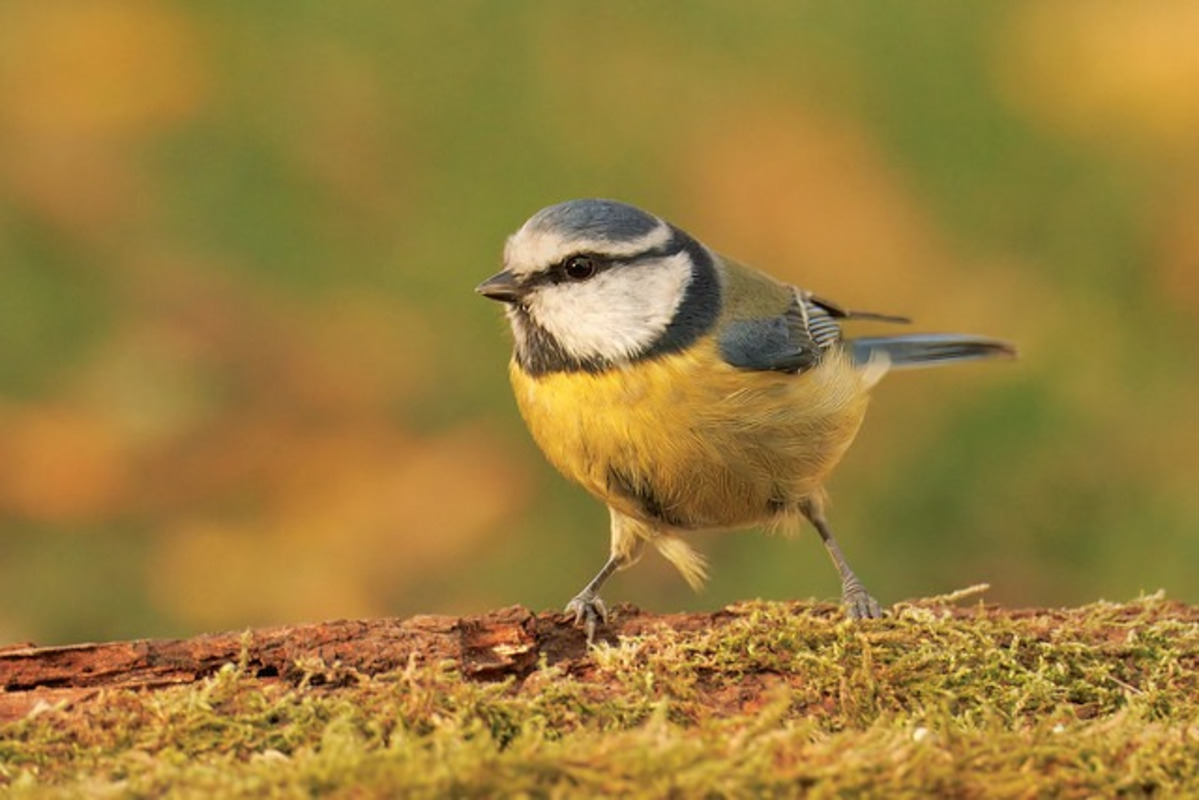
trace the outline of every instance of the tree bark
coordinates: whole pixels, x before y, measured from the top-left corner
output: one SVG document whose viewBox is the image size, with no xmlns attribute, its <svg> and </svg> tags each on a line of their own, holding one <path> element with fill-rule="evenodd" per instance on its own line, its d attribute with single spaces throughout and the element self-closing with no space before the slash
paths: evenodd
<svg viewBox="0 0 1200 800">
<path fill-rule="evenodd" d="M 467 679 L 490 681 L 525 677 L 542 662 L 576 671 L 586 669 L 587 649 L 584 634 L 560 613 L 535 613 L 516 605 L 476 616 L 459 617 L 424 615 L 403 619 L 393 618 L 333 622 L 204 635 L 189 639 L 132 641 L 45 647 L 22 645 L 0 648 L 0 723 L 19 719 L 40 708 L 79 703 L 104 689 L 152 689 L 196 682 L 214 674 L 224 665 L 233 662 L 263 681 L 318 684 L 352 679 L 353 674 L 377 674 L 415 663 L 453 662 Z M 721 627 L 742 614 L 734 607 L 710 613 L 655 615 L 624 604 L 616 609 L 611 622 L 600 631 L 600 638 L 614 643 L 619 637 L 646 634 L 663 627 L 682 632 Z M 1009 610 L 992 607 L 953 608 L 923 601 L 947 615 L 977 617 L 982 614 L 1027 618 L 1042 617 L 1047 631 L 1069 623 L 1072 611 L 1064 610 Z M 793 604 L 798 609 L 835 619 L 841 611 L 833 604 Z M 1182 604 L 1170 604 L 1181 619 L 1195 620 L 1196 608 Z"/>
<path fill-rule="evenodd" d="M 0 722 L 17 720 L 37 708 L 81 701 L 104 689 L 150 689 L 190 683 L 209 677 L 227 663 L 236 663 L 261 679 L 297 682 L 307 675 L 310 681 L 321 682 L 328 679 L 312 673 L 311 664 L 338 671 L 374 674 L 406 666 L 412 659 L 424 663 L 452 660 L 466 677 L 480 681 L 526 676 L 543 658 L 550 664 L 583 660 L 587 651 L 584 634 L 558 613 L 535 613 L 518 606 L 467 617 L 424 615 L 403 619 L 350 620 L 204 635 L 188 639 L 154 639 L 44 647 L 22 645 L 0 648 Z M 630 606 L 621 606 L 600 637 L 614 642 L 618 636 L 637 634 L 659 624 L 682 630 L 719 623 L 728 613 L 657 616 L 645 614 Z"/>
</svg>

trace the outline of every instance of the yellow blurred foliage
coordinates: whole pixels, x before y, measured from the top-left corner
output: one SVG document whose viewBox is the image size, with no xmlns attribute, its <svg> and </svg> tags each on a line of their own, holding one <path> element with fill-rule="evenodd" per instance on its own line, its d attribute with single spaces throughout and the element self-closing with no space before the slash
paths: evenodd
<svg viewBox="0 0 1200 800">
<path fill-rule="evenodd" d="M 155 532 L 148 583 L 164 611 L 191 625 L 206 627 L 329 616 L 387 613 L 394 585 L 444 570 L 449 574 L 528 501 L 531 489 L 524 464 L 514 464 L 488 430 L 469 425 L 434 434 L 409 432 L 397 412 L 402 403 L 419 401 L 435 383 L 436 336 L 422 313 L 388 306 L 377 296 L 346 288 L 311 308 L 233 279 L 203 260 L 149 250 L 121 265 L 130 280 L 126 314 L 84 362 L 64 375 L 58 403 L 0 408 L 0 515 L 44 525 L 79 526 L 126 520 Z"/>
<path fill-rule="evenodd" d="M 440 576 L 452 581 L 463 562 L 478 558 L 485 537 L 526 505 L 531 490 L 522 466 L 513 464 L 503 445 L 478 428 L 464 427 L 440 436 L 408 439 L 391 428 L 346 430 L 325 435 L 255 429 L 256 442 L 241 441 L 238 451 L 228 453 L 249 494 L 266 499 L 262 507 L 240 514 L 185 519 L 168 525 L 159 540 L 150 580 L 155 600 L 190 624 L 208 628 L 257 621 L 301 620 L 333 615 L 375 615 L 387 613 L 394 584 Z"/>
<path fill-rule="evenodd" d="M 1198 290 L 1196 262 L 1197 217 L 1196 172 L 1196 143 L 1200 85 L 1196 67 L 1200 50 L 1196 33 L 1200 18 L 1196 3 L 1183 0 L 1134 4 L 1123 0 L 1050 0 L 1020 5 L 996 38 L 995 74 L 1003 96 L 1035 122 L 1054 131 L 1109 150 L 1134 153 L 1139 159 L 1170 164 L 1170 172 L 1157 176 L 1165 186 L 1155 206 L 1160 255 L 1153 265 L 1165 298 L 1196 314 Z"/>
<path fill-rule="evenodd" d="M 871 148 L 857 128 L 774 98 L 752 97 L 718 114 L 739 124 L 709 128 L 688 140 L 688 177 L 692 183 L 681 195 L 702 200 L 690 212 L 709 241 L 720 240 L 732 252 L 760 262 L 804 285 L 844 281 L 858 273 L 882 280 L 931 262 L 935 246 L 929 227 L 890 169 Z"/>
<path fill-rule="evenodd" d="M 922 317 L 957 300 L 942 291 L 955 267 L 942 236 L 903 178 L 860 126 L 777 96 L 754 93 L 740 97 L 717 114 L 721 119 L 738 120 L 738 124 L 702 127 L 684 138 L 679 197 L 683 198 L 693 230 L 702 230 L 707 243 L 732 256 L 851 306 Z M 970 281 L 959 280 L 958 291 L 973 292 Z"/>
<path fill-rule="evenodd" d="M 297 539 L 295 530 L 266 536 L 260 522 L 223 522 L 199 520 L 183 521 L 162 532 L 161 546 L 147 574 L 149 594 L 155 605 L 200 628 L 212 630 L 247 624 L 280 623 L 297 620 L 366 615 L 375 612 L 375 605 L 369 598 L 367 585 L 342 556 L 344 552 L 312 547 L 307 538 Z"/>
<path fill-rule="evenodd" d="M 381 409 L 429 390 L 435 373 L 433 366 L 437 343 L 434 325 L 415 309 L 399 309 L 383 305 L 369 295 L 347 292 L 325 298 L 321 306 L 285 320 L 286 332 L 271 338 L 287 344 L 277 356 L 276 390 L 291 398 L 286 401 L 316 409 L 338 409 L 342 414 Z"/>
<path fill-rule="evenodd" d="M 82 2 L 16 3 L 0 9 L 0 188 L 6 183 L 23 205 L 64 230 L 91 241 L 112 241 L 121 223 L 146 213 L 149 191 L 131 146 L 139 140 L 195 116 L 207 95 L 208 81 L 200 39 L 193 22 L 176 6 L 153 0 L 86 0 Z"/>
<path fill-rule="evenodd" d="M 1184 188 L 1182 180 L 1177 196 L 1163 219 L 1158 239 L 1159 258 L 1156 262 L 1162 266 L 1157 272 L 1162 296 L 1196 315 L 1200 307 L 1200 272 L 1197 268 L 1197 244 L 1200 214 L 1200 204 L 1194 188 Z"/>
<path fill-rule="evenodd" d="M 219 410 L 217 394 L 209 384 L 210 359 L 195 347 L 182 332 L 170 326 L 138 316 L 128 321 L 96 346 L 93 357 L 74 374 L 71 394 L 75 401 L 101 419 L 137 453 L 171 445 L 183 437 L 194 434 L 210 423 Z"/>
<path fill-rule="evenodd" d="M 326 41 L 317 41 L 298 54 L 288 79 L 286 98 L 288 125 L 281 130 L 283 149 L 307 175 L 343 209 L 373 219 L 387 212 L 402 212 L 413 170 L 406 162 L 406 149 L 396 141 L 398 120 L 384 111 L 393 99 L 380 84 L 380 77 L 358 54 Z"/>
<path fill-rule="evenodd" d="M 177 6 L 154 0 L 85 0 L 81 2 L 42 2 L 9 4 L 0 15 L 0 117 L 8 128 L 30 137 L 95 137 L 135 135 L 187 117 L 194 113 L 205 92 L 206 82 L 197 33 L 192 23 Z"/>
<path fill-rule="evenodd" d="M 1055 0 L 931 11 L 866 4 L 677 4 L 669 10 L 630 5 L 302 4 L 270 11 L 251 4 L 196 5 L 163 0 L 35 0 L 0 5 L 0 263 L 0 369 L 0 565 L 0 635 L 87 637 L 414 611 L 436 597 L 435 611 L 477 602 L 537 602 L 578 587 L 544 555 L 579 509 L 600 510 L 561 482 L 536 499 L 532 476 L 550 473 L 522 434 L 503 375 L 507 335 L 498 311 L 469 292 L 498 258 L 505 231 L 540 203 L 599 193 L 659 211 L 720 251 L 854 308 L 912 315 L 919 330 L 972 330 L 1018 341 L 1019 362 L 889 379 L 837 481 L 870 483 L 839 514 L 900 515 L 897 531 L 936 548 L 958 534 L 988 560 L 1016 545 L 999 581 L 1036 602 L 1107 584 L 1069 559 L 1105 546 L 1111 574 L 1136 555 L 1149 589 L 1164 571 L 1194 595 L 1194 579 L 1127 536 L 1121 508 L 1169 529 L 1164 555 L 1189 541 L 1196 369 L 1176 306 L 1196 312 L 1196 6 Z M 994 484 L 927 528 L 914 503 Z M 795 591 L 782 566 L 745 559 L 739 594 L 759 592 L 764 574 Z M 898 496 L 906 457 L 925 494 Z M 496 561 L 528 567 L 485 586 Z M 991 447 L 1012 440 L 1016 449 L 990 465 Z M 938 146 L 961 133 L 965 145 L 940 156 Z M 967 455 L 982 477 L 958 474 Z"/>
<path fill-rule="evenodd" d="M 94 523 L 126 519 L 155 532 L 147 583 L 163 611 L 200 628 L 329 616 L 387 614 L 395 586 L 454 568 L 528 502 L 531 491 L 525 465 L 512 462 L 504 446 L 482 427 L 465 425 L 439 433 L 414 433 L 396 413 L 400 404 L 421 399 L 435 381 L 436 336 L 421 312 L 392 308 L 373 295 L 346 289 L 311 307 L 260 292 L 253 284 L 223 276 L 201 260 L 149 252 L 123 266 L 133 281 L 126 300 L 130 312 L 83 364 L 65 378 L 62 404 L 10 408 L 0 418 L 0 513 L 42 524 Z"/>
<path fill-rule="evenodd" d="M 28 138 L 16 141 L 0 149 L 0 187 L 4 186 L 20 199 L 23 207 L 65 233 L 91 243 L 113 241 L 124 223 L 141 218 L 150 205 L 149 192 L 145 179 L 127 154 L 102 143 L 69 138 L 65 139 Z"/>
<path fill-rule="evenodd" d="M 1195 153 L 1197 110 L 1197 28 L 1200 21 L 1195 3 L 1184 0 L 1139 3 L 1122 0 L 1046 0 L 1017 6 L 1009 28 L 996 37 L 999 82 L 1012 101 L 1038 120 L 1083 139 L 1102 142 L 1129 140 L 1147 150 L 1165 146 L 1177 152 Z"/>
<path fill-rule="evenodd" d="M 77 526 L 99 522 L 119 511 L 130 490 L 131 467 L 125 442 L 103 419 L 87 412 L 59 405 L 43 405 L 0 413 L 0 509 L 51 524 Z"/>
<path fill-rule="evenodd" d="M 690 61 L 672 40 L 654 35 L 643 26 L 631 22 L 629 12 L 616 5 L 596 5 L 593 10 L 598 24 L 589 34 L 588 51 L 605 53 L 604 58 L 580 57 L 576 18 L 567 5 L 551 5 L 533 21 L 540 33 L 534 40 L 533 56 L 538 60 L 537 78 L 547 81 L 556 113 L 547 121 L 554 128 L 553 145 L 587 162 L 617 167 L 630 148 L 637 148 L 673 121 L 662 118 L 671 109 L 662 103 L 662 98 L 671 97 L 684 108 L 694 109 L 704 95 L 720 96 L 721 85 L 697 86 L 688 67 Z M 600 108 L 605 112 L 605 125 L 587 124 Z"/>
</svg>

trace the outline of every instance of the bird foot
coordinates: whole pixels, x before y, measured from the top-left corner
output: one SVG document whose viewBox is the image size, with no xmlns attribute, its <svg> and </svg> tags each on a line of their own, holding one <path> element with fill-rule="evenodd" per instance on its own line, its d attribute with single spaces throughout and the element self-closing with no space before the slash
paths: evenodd
<svg viewBox="0 0 1200 800">
<path fill-rule="evenodd" d="M 569 616 L 573 616 L 574 625 L 583 625 L 589 645 L 593 643 L 597 625 L 608 623 L 608 610 L 599 595 L 591 592 L 584 591 L 574 597 L 566 606 L 565 613 Z"/>
<path fill-rule="evenodd" d="M 883 613 L 879 603 L 860 586 L 843 590 L 842 604 L 848 618 L 855 620 L 868 619 L 882 619 Z"/>
</svg>

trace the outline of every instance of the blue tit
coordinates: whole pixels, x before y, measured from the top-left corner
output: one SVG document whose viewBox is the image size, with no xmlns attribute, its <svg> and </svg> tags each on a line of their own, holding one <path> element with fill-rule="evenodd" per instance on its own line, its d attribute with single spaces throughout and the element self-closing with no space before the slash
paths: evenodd
<svg viewBox="0 0 1200 800">
<path fill-rule="evenodd" d="M 482 296 L 502 302 L 516 342 L 509 372 L 519 410 L 545 456 L 557 469 L 607 505 L 611 516 L 610 555 L 602 568 L 566 608 L 591 636 L 608 615 L 598 591 L 614 572 L 634 564 L 648 542 L 670 561 L 694 589 L 706 579 L 706 562 L 684 539 L 690 531 L 785 524 L 807 518 L 819 534 L 839 574 L 843 606 L 851 618 L 878 618 L 882 611 L 849 566 L 825 519 L 823 484 L 856 435 L 865 412 L 869 390 L 888 370 L 1016 355 L 1011 344 L 970 335 L 922 334 L 851 339 L 843 337 L 842 324 L 859 318 L 904 323 L 904 318 L 850 310 L 717 254 L 681 229 L 634 206 L 609 200 L 579 198 L 537 211 L 506 243 L 503 270 L 477 287 Z"/>
</svg>

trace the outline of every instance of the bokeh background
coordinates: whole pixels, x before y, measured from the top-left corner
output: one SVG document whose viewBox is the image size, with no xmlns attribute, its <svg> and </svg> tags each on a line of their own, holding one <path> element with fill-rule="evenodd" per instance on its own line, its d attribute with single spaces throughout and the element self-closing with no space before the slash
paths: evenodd
<svg viewBox="0 0 1200 800">
<path fill-rule="evenodd" d="M 1154 590 L 1197 601 L 1197 4 L 1190 2 L 613 2 L 286 3 L 29 0 L 0 4 L 0 641 L 55 642 L 166 635 L 353 616 L 472 612 L 514 603 L 558 608 L 601 566 L 607 547 L 606 511 L 546 467 L 521 425 L 507 387 L 508 332 L 499 310 L 471 290 L 498 267 L 503 238 L 539 207 L 574 196 L 613 196 L 673 219 L 719 250 L 854 307 L 913 315 L 920 329 L 983 332 L 1019 342 L 1020 361 L 892 376 L 880 387 L 863 433 L 833 481 L 832 521 L 856 570 L 885 603 L 988 581 L 991 600 L 1022 607 L 1125 599 Z M 655 554 L 611 582 L 606 596 L 662 611 L 714 607 L 743 598 L 837 597 L 838 583 L 816 536 L 788 539 L 758 534 L 696 536 L 715 566 L 710 588 L 696 597 Z"/>
</svg>

